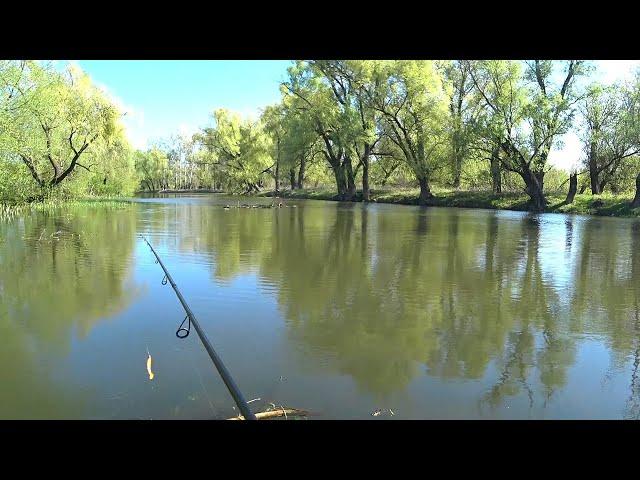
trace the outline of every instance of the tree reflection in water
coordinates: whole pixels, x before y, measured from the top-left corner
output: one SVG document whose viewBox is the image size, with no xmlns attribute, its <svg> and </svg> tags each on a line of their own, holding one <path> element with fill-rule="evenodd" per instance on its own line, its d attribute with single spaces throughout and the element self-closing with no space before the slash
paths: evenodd
<svg viewBox="0 0 640 480">
<path fill-rule="evenodd" d="M 128 261 L 134 249 L 135 217 L 131 209 L 116 209 L 101 207 L 82 207 L 42 212 L 33 212 L 8 223 L 0 222 L 0 312 L 0 329 L 4 343 L 0 351 L 0 361 L 5 367 L 0 374 L 0 418 L 75 418 L 89 401 L 88 393 L 65 389 L 64 382 L 53 378 L 54 359 L 63 359 L 69 352 L 73 336 L 85 337 L 97 322 L 123 309 L 132 301 L 134 292 L 125 285 Z"/>
<path fill-rule="evenodd" d="M 567 385 L 569 369 L 575 364 L 579 345 L 586 338 L 597 338 L 608 346 L 614 365 L 633 370 L 628 358 L 638 353 L 637 310 L 640 280 L 637 222 L 595 218 L 447 209 L 431 209 L 353 204 L 314 204 L 310 202 L 293 209 L 229 211 L 219 215 L 202 214 L 195 205 L 180 206 L 174 220 L 190 234 L 176 237 L 181 249 L 212 256 L 212 273 L 216 279 L 229 279 L 249 271 L 259 276 L 261 284 L 273 285 L 291 344 L 299 345 L 299 363 L 309 371 L 332 372 L 352 378 L 360 389 L 383 400 L 395 392 L 405 391 L 424 371 L 432 378 L 481 382 L 485 389 L 478 402 L 493 409 L 503 406 L 508 398 L 523 400 L 530 410 L 547 407 Z M 155 223 L 170 222 L 164 210 L 157 209 Z M 637 391 L 637 374 L 632 374 L 631 391 Z"/>
</svg>

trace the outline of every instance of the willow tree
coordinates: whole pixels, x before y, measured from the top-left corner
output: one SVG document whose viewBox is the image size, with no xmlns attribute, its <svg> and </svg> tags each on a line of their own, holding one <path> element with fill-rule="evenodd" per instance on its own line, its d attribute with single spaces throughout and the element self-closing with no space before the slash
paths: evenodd
<svg viewBox="0 0 640 480">
<path fill-rule="evenodd" d="M 618 170 L 627 158 L 637 155 L 640 151 L 636 136 L 638 122 L 637 115 L 637 108 L 632 90 L 626 86 L 616 85 L 606 88 L 594 84 L 590 93 L 581 104 L 581 110 L 583 122 L 583 141 L 585 157 L 585 163 L 589 173 L 592 194 L 596 195 L 602 193 L 605 187 L 613 178 Z"/>
<path fill-rule="evenodd" d="M 451 177 L 451 183 L 454 188 L 460 187 L 463 162 L 470 157 L 473 145 L 476 138 L 476 133 L 475 129 L 478 118 L 482 110 L 481 98 L 475 88 L 469 70 L 463 61 L 448 62 L 444 69 L 445 79 L 449 86 L 449 105 L 451 125 L 450 135 Z"/>
<path fill-rule="evenodd" d="M 396 144 L 391 141 L 387 135 L 382 135 L 374 155 L 374 161 L 372 164 L 372 177 L 376 183 L 381 186 L 385 186 L 393 178 L 401 178 L 411 174 L 411 172 L 406 172 L 406 165 L 403 159 L 403 153 Z"/>
<path fill-rule="evenodd" d="M 266 107 L 261 117 L 261 120 L 264 126 L 265 133 L 271 137 L 271 156 L 273 160 L 273 165 L 268 170 L 272 175 L 274 179 L 274 190 L 276 194 L 280 192 L 280 186 L 281 168 L 289 166 L 289 172 L 293 171 L 293 159 L 287 155 L 286 140 L 290 133 L 291 126 L 286 117 L 288 112 L 284 104 L 280 103 Z M 295 173 L 292 183 L 292 190 L 295 186 Z"/>
<path fill-rule="evenodd" d="M 353 200 L 356 192 L 355 175 L 353 160 L 354 155 L 353 144 L 355 133 L 352 115 L 345 115 L 339 106 L 332 88 L 320 70 L 311 66 L 309 62 L 299 61 L 288 70 L 289 76 L 288 80 L 282 84 L 282 90 L 284 101 L 289 103 L 298 112 L 308 118 L 310 126 L 318 137 L 324 148 L 321 151 L 334 175 L 339 198 L 343 200 Z"/>
<path fill-rule="evenodd" d="M 377 95 L 379 90 L 383 87 L 380 76 L 375 74 L 378 65 L 378 61 L 352 60 L 322 60 L 311 62 L 312 67 L 320 74 L 328 84 L 333 92 L 339 114 L 341 127 L 347 134 L 347 147 L 349 151 L 348 158 L 356 158 L 357 162 L 352 177 L 362 168 L 362 189 L 364 201 L 369 201 L 370 197 L 369 177 L 370 173 L 370 160 L 374 154 L 374 150 L 382 135 L 382 130 L 379 126 L 381 113 L 370 106 L 369 99 Z"/>
<path fill-rule="evenodd" d="M 546 203 L 544 192 L 544 176 L 549 171 L 548 158 L 551 149 L 557 145 L 559 137 L 571 128 L 577 104 L 582 98 L 576 86 L 576 78 L 585 73 L 585 62 L 574 60 L 563 62 L 544 60 L 535 60 L 531 62 L 500 61 L 466 62 L 471 77 L 486 106 L 493 113 L 493 126 L 488 130 L 504 154 L 500 159 L 502 166 L 507 170 L 518 174 L 524 182 L 531 201 L 531 209 L 538 211 L 544 210 Z M 563 67 L 563 71 L 558 73 L 558 67 Z"/>
<path fill-rule="evenodd" d="M 280 105 L 283 113 L 281 118 L 286 135 L 282 138 L 282 153 L 285 167 L 288 171 L 291 190 L 304 188 L 305 180 L 308 176 L 309 168 L 313 168 L 317 162 L 317 158 L 322 155 L 319 136 L 314 128 L 314 117 L 304 110 L 300 110 L 296 107 L 297 97 L 284 97 Z"/>
<path fill-rule="evenodd" d="M 34 61 L 20 62 L 20 67 L 10 66 L 14 71 L 19 70 L 19 74 L 10 75 L 11 86 L 3 85 L 2 89 L 10 89 L 3 118 L 11 125 L 3 142 L 5 153 L 17 156 L 24 164 L 43 195 L 45 190 L 55 187 L 70 177 L 78 167 L 91 171 L 92 164 L 87 164 L 83 159 L 89 157 L 88 153 L 100 143 L 109 144 L 115 137 L 124 135 L 118 120 L 120 115 L 114 105 L 93 85 L 88 77 L 77 69 L 70 68 L 66 73 L 61 73 L 46 65 Z"/>
<path fill-rule="evenodd" d="M 627 89 L 629 101 L 628 106 L 630 112 L 629 115 L 629 123 L 631 127 L 629 130 L 629 135 L 635 143 L 636 146 L 640 146 L 640 72 L 638 72 L 633 83 Z M 635 181 L 636 192 L 631 204 L 631 208 L 640 208 L 640 173 L 639 171 Z"/>
<path fill-rule="evenodd" d="M 441 73 L 433 61 L 388 61 L 380 64 L 376 72 L 379 77 L 379 81 L 384 87 L 370 97 L 371 105 L 382 114 L 383 126 L 388 137 L 403 153 L 403 159 L 414 174 L 420 186 L 419 204 L 424 204 L 431 196 L 430 181 L 434 173 L 443 167 L 445 162 L 448 142 L 448 105 L 447 94 Z"/>
<path fill-rule="evenodd" d="M 166 153 L 155 147 L 145 151 L 136 151 L 134 155 L 135 161 L 135 166 L 138 173 L 142 188 L 150 191 L 154 191 L 166 188 L 166 177 L 165 173 L 168 167 L 168 159 Z"/>
<path fill-rule="evenodd" d="M 635 184 L 636 192 L 634 198 L 631 203 L 631 207 L 634 208 L 640 208 L 640 174 L 639 172 L 636 178 L 636 186 Z"/>
<path fill-rule="evenodd" d="M 266 134 L 260 122 L 241 118 L 239 115 L 224 109 L 218 109 L 213 113 L 214 126 L 203 129 L 195 138 L 196 142 L 209 153 L 209 158 L 207 163 L 222 173 L 228 180 L 228 188 L 245 193 L 257 193 L 263 185 L 262 176 L 271 168 L 272 160 L 269 154 L 270 140 Z"/>
</svg>

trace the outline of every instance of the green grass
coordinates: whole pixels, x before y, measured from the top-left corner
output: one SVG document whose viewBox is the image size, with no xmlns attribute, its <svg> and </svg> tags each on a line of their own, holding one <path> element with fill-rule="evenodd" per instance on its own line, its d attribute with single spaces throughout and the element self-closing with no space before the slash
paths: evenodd
<svg viewBox="0 0 640 480">
<path fill-rule="evenodd" d="M 123 208 L 132 202 L 131 200 L 124 198 L 92 197 L 94 198 L 89 198 L 70 200 L 50 199 L 42 201 L 36 201 L 29 203 L 8 204 L 0 202 L 0 220 L 7 220 L 30 211 L 48 211 L 60 208 L 98 206 L 102 208 Z"/>
<path fill-rule="evenodd" d="M 640 217 L 640 208 L 631 209 L 630 204 L 633 194 L 623 195 L 603 194 L 595 197 L 590 194 L 577 194 L 572 204 L 565 205 L 566 194 L 562 193 L 556 194 L 551 193 L 546 195 L 548 205 L 545 211 L 551 213 L 561 213 L 624 217 Z M 523 211 L 529 210 L 529 199 L 526 194 L 518 192 L 508 192 L 500 194 L 494 194 L 489 191 L 471 191 L 440 189 L 433 189 L 434 197 L 427 202 L 427 206 L 496 209 Z M 371 190 L 371 202 L 381 203 L 418 205 L 419 189 Z M 337 200 L 337 193 L 330 189 L 319 188 L 290 191 L 284 191 L 280 193 L 280 198 L 327 200 Z M 360 201 L 363 195 L 359 190 L 356 195 L 356 201 Z M 260 196 L 273 196 L 273 192 L 266 192 Z"/>
<path fill-rule="evenodd" d="M 630 204 L 634 195 L 615 195 L 608 193 L 596 196 L 588 194 L 576 195 L 573 204 L 564 205 L 564 199 L 556 199 L 556 202 L 550 202 L 549 211 L 561 213 L 583 214 L 603 216 L 630 217 L 640 217 L 640 208 L 631 209 Z"/>
</svg>

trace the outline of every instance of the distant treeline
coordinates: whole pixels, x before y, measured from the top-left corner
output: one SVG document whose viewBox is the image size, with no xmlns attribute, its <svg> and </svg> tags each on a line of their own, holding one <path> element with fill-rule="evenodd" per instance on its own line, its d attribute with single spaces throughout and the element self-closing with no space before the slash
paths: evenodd
<svg viewBox="0 0 640 480">
<path fill-rule="evenodd" d="M 368 202 L 372 186 L 389 188 L 412 186 L 420 188 L 419 203 L 426 203 L 433 194 L 433 186 L 457 189 L 527 192 L 532 210 L 543 210 L 547 203 L 545 193 L 565 188 L 571 203 L 576 192 L 637 192 L 633 204 L 640 207 L 640 79 L 606 87 L 593 82 L 593 67 L 587 61 L 324 61 L 294 61 L 281 87 L 282 101 L 263 110 L 259 119 L 245 119 L 224 109 L 214 110 L 212 125 L 203 127 L 190 138 L 175 135 L 145 151 L 134 151 L 125 139 L 118 110 L 81 72 L 71 70 L 64 75 L 40 62 L 0 61 L 0 169 L 0 198 L 35 199 L 61 189 L 69 195 L 92 194 L 129 194 L 135 190 L 210 189 L 241 193 L 332 185 L 342 200 L 361 198 Z M 571 173 L 556 169 L 549 164 L 549 155 L 570 130 L 576 133 L 584 146 L 581 157 L 567 160 L 575 166 Z"/>
</svg>

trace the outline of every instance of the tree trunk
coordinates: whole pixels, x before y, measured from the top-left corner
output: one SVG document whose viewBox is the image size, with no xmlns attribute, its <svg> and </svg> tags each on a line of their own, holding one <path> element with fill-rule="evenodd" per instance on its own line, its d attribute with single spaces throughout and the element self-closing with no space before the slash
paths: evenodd
<svg viewBox="0 0 640 480">
<path fill-rule="evenodd" d="M 461 180 L 461 175 L 462 161 L 460 149 L 456 146 L 453 151 L 453 188 L 459 189 Z"/>
<path fill-rule="evenodd" d="M 293 168 L 291 168 L 289 172 L 290 176 L 290 180 L 291 188 L 292 191 L 296 189 L 295 172 Z"/>
<path fill-rule="evenodd" d="M 355 197 L 356 191 L 355 178 L 350 157 L 346 157 L 344 162 L 346 175 L 347 187 L 345 198 L 346 201 L 353 201 Z"/>
<path fill-rule="evenodd" d="M 362 193 L 364 202 L 370 202 L 370 197 L 369 174 L 369 169 L 368 160 L 363 165 L 363 174 L 362 183 L 363 189 Z"/>
<path fill-rule="evenodd" d="M 635 197 L 631 204 L 632 209 L 633 208 L 640 208 L 640 172 L 636 178 L 636 192 Z"/>
<path fill-rule="evenodd" d="M 527 193 L 530 197 L 531 201 L 531 210 L 538 212 L 544 211 L 546 204 L 546 200 L 543 192 L 544 172 L 533 172 L 527 168 L 521 175 L 527 187 Z"/>
<path fill-rule="evenodd" d="M 369 158 L 371 155 L 371 145 L 365 142 L 364 147 L 364 152 L 362 155 L 362 202 L 368 202 L 371 198 L 371 191 L 369 187 Z"/>
<path fill-rule="evenodd" d="M 591 143 L 590 151 L 589 156 L 589 170 L 591 186 L 592 195 L 599 195 L 602 191 L 600 187 L 600 182 L 598 181 L 599 173 L 597 167 L 597 159 L 596 155 L 595 144 Z"/>
<path fill-rule="evenodd" d="M 499 154 L 498 149 L 495 149 L 492 154 L 491 159 L 490 158 L 491 163 L 490 167 L 492 180 L 492 192 L 495 194 L 502 193 L 501 186 L 501 172 L 500 163 L 498 155 Z"/>
<path fill-rule="evenodd" d="M 365 147 L 364 153 L 362 159 L 363 172 L 362 179 L 362 184 L 363 202 L 370 202 L 369 170 L 369 161 L 371 146 L 367 143 L 365 143 Z"/>
<path fill-rule="evenodd" d="M 338 193 L 339 200 L 344 200 L 346 194 L 347 188 L 345 176 L 344 171 L 344 167 L 340 164 L 336 165 L 332 167 L 336 181 L 336 185 Z"/>
<path fill-rule="evenodd" d="M 577 191 L 577 172 L 572 172 L 570 176 L 570 178 L 569 191 L 565 201 L 565 204 L 569 204 L 573 203 L 575 195 L 576 195 Z"/>
<path fill-rule="evenodd" d="M 580 188 L 579 194 L 583 194 L 587 187 L 587 184 L 583 184 Z"/>
<path fill-rule="evenodd" d="M 279 158 L 279 152 L 276 160 L 275 179 L 275 192 L 278 193 L 279 193 L 280 184 L 279 183 L 279 169 L 280 165 Z"/>
<path fill-rule="evenodd" d="M 607 180 L 602 180 L 599 184 L 599 194 L 602 194 L 604 191 L 605 187 L 607 183 Z"/>
<path fill-rule="evenodd" d="M 298 180 L 297 187 L 298 189 L 302 189 L 304 184 L 304 179 L 306 163 L 306 158 L 305 160 L 304 155 L 301 159 L 300 164 L 298 175 Z"/>
<path fill-rule="evenodd" d="M 419 205 L 425 205 L 428 199 L 433 198 L 433 194 L 431 193 L 430 188 L 428 181 L 426 177 L 422 177 L 418 179 L 420 187 Z"/>
</svg>

